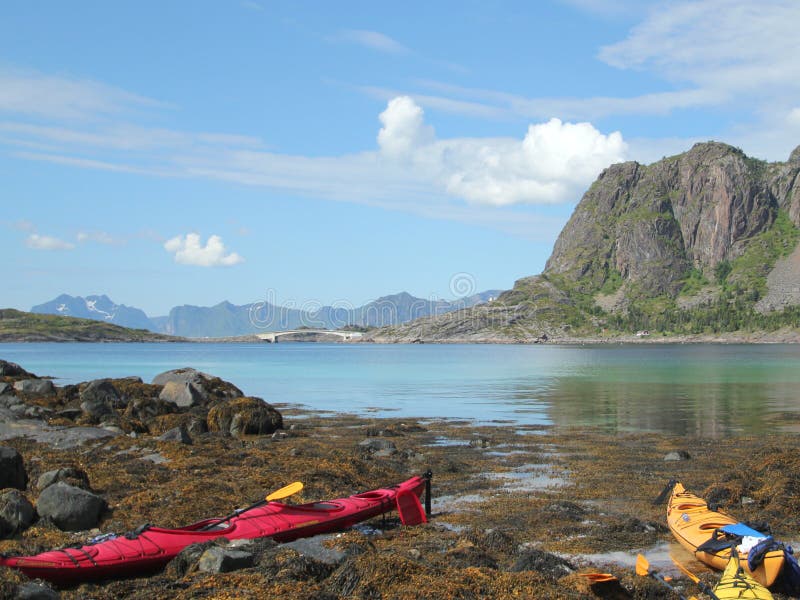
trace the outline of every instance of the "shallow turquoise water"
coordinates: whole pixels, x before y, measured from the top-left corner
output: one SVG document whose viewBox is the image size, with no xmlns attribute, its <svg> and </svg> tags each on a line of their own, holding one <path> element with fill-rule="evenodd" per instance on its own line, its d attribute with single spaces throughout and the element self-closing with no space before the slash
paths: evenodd
<svg viewBox="0 0 800 600">
<path fill-rule="evenodd" d="M 800 415 L 800 347 L 792 345 L 648 345 L 576 346 L 304 344 L 0 344 L 0 358 L 16 362 L 37 374 L 54 376 L 61 385 L 102 377 L 139 375 L 146 381 L 165 370 L 189 365 L 236 383 L 246 393 L 279 403 L 296 403 L 315 409 L 387 416 L 442 417 L 561 426 L 598 425 L 610 431 L 659 431 L 680 434 L 721 435 L 759 433 L 789 424 L 781 415 Z"/>
</svg>

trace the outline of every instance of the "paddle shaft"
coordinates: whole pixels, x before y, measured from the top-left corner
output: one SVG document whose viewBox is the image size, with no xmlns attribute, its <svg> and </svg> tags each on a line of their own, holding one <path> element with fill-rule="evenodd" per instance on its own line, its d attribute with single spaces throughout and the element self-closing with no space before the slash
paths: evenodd
<svg viewBox="0 0 800 600">
<path fill-rule="evenodd" d="M 679 563 L 674 556 L 670 556 L 674 564 L 697 585 L 701 592 L 705 593 L 713 600 L 719 600 L 714 591 L 708 584 L 704 582 L 687 568 Z"/>
</svg>

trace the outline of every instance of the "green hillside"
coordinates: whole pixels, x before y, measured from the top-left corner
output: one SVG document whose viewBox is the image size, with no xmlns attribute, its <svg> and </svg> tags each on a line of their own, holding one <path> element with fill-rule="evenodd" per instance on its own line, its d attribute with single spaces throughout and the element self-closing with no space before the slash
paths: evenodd
<svg viewBox="0 0 800 600">
<path fill-rule="evenodd" d="M 29 313 L 13 309 L 0 309 L 0 341 L 8 342 L 21 341 L 31 342 L 36 341 L 47 341 L 66 342 L 70 341 L 91 342 L 157 342 L 178 341 L 182 339 L 154 333 L 143 329 L 131 329 L 92 320 L 60 316 Z"/>
</svg>

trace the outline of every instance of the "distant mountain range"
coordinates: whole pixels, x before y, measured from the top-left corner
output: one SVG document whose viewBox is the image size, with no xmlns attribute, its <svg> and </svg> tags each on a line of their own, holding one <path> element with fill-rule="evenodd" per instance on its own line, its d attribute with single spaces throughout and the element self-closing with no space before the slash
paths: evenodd
<svg viewBox="0 0 800 600">
<path fill-rule="evenodd" d="M 319 329 L 339 329 L 346 326 L 377 327 L 403 324 L 418 318 L 439 315 L 484 303 L 500 295 L 502 290 L 489 290 L 453 301 L 421 299 L 404 292 L 383 297 L 356 308 L 326 306 L 313 311 L 277 306 L 266 302 L 238 305 L 225 301 L 210 307 L 187 305 L 173 307 L 168 316 L 150 317 L 140 309 L 115 303 L 107 295 L 73 296 L 63 294 L 50 301 L 30 308 L 32 313 L 78 317 L 175 336 L 200 338 L 205 337 L 230 337 L 269 331 L 280 331 L 305 327 Z"/>
</svg>

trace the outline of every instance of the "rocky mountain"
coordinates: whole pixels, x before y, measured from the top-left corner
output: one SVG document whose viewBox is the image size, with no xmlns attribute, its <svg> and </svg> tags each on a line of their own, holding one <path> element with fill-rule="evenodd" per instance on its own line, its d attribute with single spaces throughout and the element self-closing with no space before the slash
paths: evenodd
<svg viewBox="0 0 800 600">
<path fill-rule="evenodd" d="M 685 153 L 647 165 L 631 162 L 616 164 L 603 171 L 582 198 L 556 242 L 543 274 L 518 280 L 513 288 L 490 304 L 374 333 L 374 339 L 520 341 L 548 338 L 593 337 L 654 329 L 664 334 L 729 331 L 800 326 L 800 250 L 800 146 L 792 153 L 787 162 L 769 163 L 746 156 L 741 150 L 721 143 L 699 143 Z"/>
<path fill-rule="evenodd" d="M 68 316 L 105 322 L 131 328 L 157 331 L 156 326 L 141 309 L 115 304 L 107 295 L 92 295 L 84 297 L 74 297 L 66 294 L 62 294 L 49 302 L 32 307 L 30 312 L 35 313 Z"/>
<path fill-rule="evenodd" d="M 278 331 L 302 328 L 325 329 L 339 329 L 346 326 L 379 327 L 404 323 L 418 318 L 441 314 L 476 305 L 500 294 L 500 290 L 491 290 L 453 301 L 420 299 L 404 292 L 379 298 L 360 307 L 324 306 L 317 310 L 310 311 L 274 305 L 267 302 L 240 305 L 224 302 L 211 307 L 201 307 L 188 305 L 172 308 L 162 331 L 168 334 L 186 337 L 220 337 L 237 336 L 269 331 Z"/>
<path fill-rule="evenodd" d="M 116 304 L 106 296 L 75 297 L 63 294 L 51 301 L 31 308 L 32 313 L 84 318 L 176 336 L 198 338 L 234 337 L 267 331 L 289 330 L 301 328 L 338 329 L 347 326 L 372 327 L 400 324 L 418 318 L 441 314 L 476 305 L 498 296 L 502 290 L 490 290 L 452 301 L 421 299 L 404 292 L 379 298 L 360 307 L 326 306 L 312 311 L 272 305 L 266 302 L 238 305 L 225 301 L 210 307 L 187 305 L 174 307 L 166 317 L 149 317 L 139 309 Z"/>
</svg>

